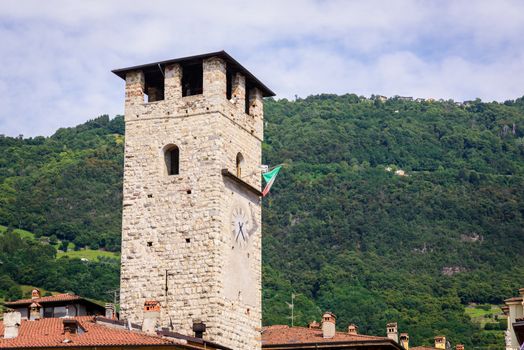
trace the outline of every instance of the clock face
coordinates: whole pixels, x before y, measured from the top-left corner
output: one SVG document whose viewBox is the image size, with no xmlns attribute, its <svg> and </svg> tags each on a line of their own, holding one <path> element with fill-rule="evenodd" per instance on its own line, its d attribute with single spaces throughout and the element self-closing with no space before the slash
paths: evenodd
<svg viewBox="0 0 524 350">
<path fill-rule="evenodd" d="M 248 218 L 247 212 L 241 207 L 237 207 L 233 209 L 232 214 L 231 222 L 232 226 L 233 240 L 234 244 L 243 247 L 247 245 L 249 238 L 249 226 L 250 224 Z"/>
</svg>

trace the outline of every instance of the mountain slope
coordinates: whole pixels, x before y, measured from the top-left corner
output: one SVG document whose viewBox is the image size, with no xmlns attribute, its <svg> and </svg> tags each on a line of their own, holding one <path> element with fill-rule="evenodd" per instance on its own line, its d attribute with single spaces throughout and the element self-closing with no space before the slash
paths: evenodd
<svg viewBox="0 0 524 350">
<path fill-rule="evenodd" d="M 398 320 L 401 329 L 409 331 L 415 344 L 430 343 L 433 336 L 441 333 L 469 345 L 489 342 L 470 325 L 461 305 L 470 302 L 499 303 L 523 283 L 523 264 L 519 256 L 524 249 L 523 230 L 524 161 L 522 100 L 509 105 L 475 103 L 468 108 L 460 108 L 451 103 L 421 103 L 391 100 L 385 103 L 363 101 L 352 95 L 340 96 L 316 96 L 294 102 L 267 103 L 267 136 L 264 155 L 268 164 L 284 161 L 288 164 L 272 196 L 266 201 L 264 263 L 272 268 L 267 274 L 281 273 L 294 289 L 323 309 L 333 309 L 345 325 L 351 322 L 359 323 L 365 332 L 381 332 L 387 321 Z M 290 297 L 270 290 L 265 314 L 271 322 L 285 322 L 283 310 L 272 312 L 272 308 Z M 384 169 L 389 166 L 405 170 L 408 176 L 396 176 Z M 315 312 L 314 308 L 304 312 L 303 323 Z"/>
<path fill-rule="evenodd" d="M 470 302 L 498 304 L 524 283 L 524 264 L 519 257 L 524 247 L 524 100 L 520 99 L 502 104 L 476 101 L 465 107 L 449 102 L 416 102 L 391 99 L 384 103 L 351 95 L 319 95 L 293 101 L 265 101 L 266 140 L 263 146 L 264 162 L 271 164 L 286 163 L 271 193 L 264 201 L 264 288 L 263 293 L 264 323 L 289 323 L 290 311 L 286 303 L 295 292 L 295 324 L 305 324 L 326 309 L 336 312 L 340 328 L 356 322 L 364 333 L 385 334 L 385 322 L 398 321 L 401 331 L 408 331 L 414 344 L 430 344 L 434 335 L 445 334 L 453 341 L 486 349 L 500 348 L 501 332 L 481 332 L 463 311 Z M 53 137 L 28 139 L 0 138 L 0 224 L 19 228 L 91 248 L 119 249 L 123 144 L 123 120 L 103 116 L 78 127 L 59 130 Z M 2 264 L 0 273 L 17 283 L 38 284 L 29 273 L 24 279 L 5 270 Z M 63 287 L 100 299 L 108 299 L 99 289 L 84 290 L 82 286 L 68 287 Z M 118 276 L 113 276 L 105 290 L 116 287 Z M 96 262 L 86 272 L 105 271 Z M 52 279 L 38 281 L 49 289 Z M 405 170 L 407 176 L 394 175 L 397 169 Z M 6 249 L 1 259 L 13 260 Z M 108 275 L 119 271 L 108 267 Z"/>
</svg>

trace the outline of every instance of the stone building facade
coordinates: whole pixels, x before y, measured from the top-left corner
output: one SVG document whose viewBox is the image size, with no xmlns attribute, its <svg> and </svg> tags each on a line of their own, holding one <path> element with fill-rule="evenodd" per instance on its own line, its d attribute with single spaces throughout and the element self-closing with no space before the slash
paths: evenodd
<svg viewBox="0 0 524 350">
<path fill-rule="evenodd" d="M 509 298 L 505 300 L 505 305 L 502 309 L 507 317 L 507 329 L 505 332 L 505 350 L 518 350 L 524 342 L 524 288 L 519 288 L 519 296 Z"/>
<path fill-rule="evenodd" d="M 171 328 L 183 334 L 192 335 L 194 324 L 205 324 L 204 339 L 236 349 L 259 349 L 261 345 L 261 203 L 260 192 L 261 144 L 263 140 L 263 97 L 275 95 L 224 51 L 117 70 L 113 72 L 125 80 L 125 119 L 126 135 L 124 172 L 121 274 L 121 318 L 142 323 L 144 302 L 155 299 L 161 306 L 158 326 Z"/>
</svg>

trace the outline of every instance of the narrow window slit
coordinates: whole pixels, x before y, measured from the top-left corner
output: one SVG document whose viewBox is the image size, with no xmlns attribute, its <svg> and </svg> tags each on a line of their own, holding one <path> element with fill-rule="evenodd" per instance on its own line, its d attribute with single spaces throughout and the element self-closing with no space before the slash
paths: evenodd
<svg viewBox="0 0 524 350">
<path fill-rule="evenodd" d="M 250 98 L 254 92 L 252 90 L 253 87 L 250 83 L 249 85 L 246 81 L 246 85 L 245 103 L 244 107 L 245 111 L 246 114 L 250 114 Z"/>
<path fill-rule="evenodd" d="M 236 158 L 236 176 L 239 178 L 241 178 L 242 172 L 242 167 L 244 163 L 244 158 L 240 152 L 238 152 Z"/>
<path fill-rule="evenodd" d="M 167 172 L 168 175 L 178 175 L 180 170 L 179 167 L 180 158 L 179 149 L 176 145 L 172 145 L 168 147 L 167 148 L 164 155 Z"/>
<path fill-rule="evenodd" d="M 233 78 L 234 74 L 229 65 L 227 65 L 226 70 L 226 96 L 227 100 L 231 101 L 232 97 L 233 83 Z"/>
</svg>

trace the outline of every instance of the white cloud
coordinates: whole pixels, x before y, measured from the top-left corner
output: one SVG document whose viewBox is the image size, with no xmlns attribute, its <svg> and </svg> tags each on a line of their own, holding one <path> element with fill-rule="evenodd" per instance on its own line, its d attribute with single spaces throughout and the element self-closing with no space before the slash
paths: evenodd
<svg viewBox="0 0 524 350">
<path fill-rule="evenodd" d="M 438 98 L 504 100 L 523 95 L 524 42 L 521 35 L 524 30 L 524 3 L 519 1 L 422 1 L 410 0 L 388 1 L 312 1 L 208 1 L 178 2 L 163 0 L 142 1 L 96 0 L 77 2 L 57 0 L 6 0 L 0 9 L 0 105 L 0 134 L 50 135 L 58 127 L 75 125 L 103 113 L 114 115 L 123 111 L 123 82 L 109 72 L 114 68 L 223 49 L 228 51 L 282 97 L 305 96 L 316 93 L 396 94 Z"/>
</svg>

